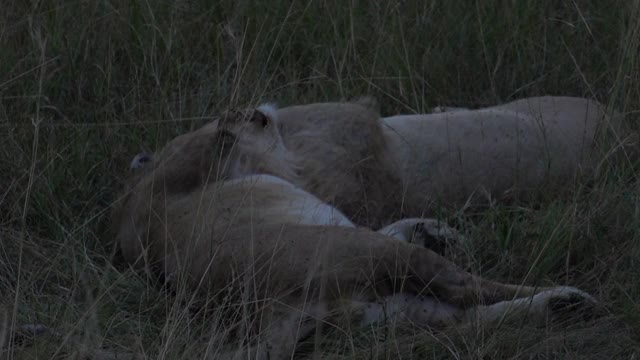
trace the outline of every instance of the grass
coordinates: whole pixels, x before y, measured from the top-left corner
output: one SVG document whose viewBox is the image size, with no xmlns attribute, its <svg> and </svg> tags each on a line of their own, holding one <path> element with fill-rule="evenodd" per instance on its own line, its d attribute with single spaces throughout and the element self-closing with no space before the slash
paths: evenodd
<svg viewBox="0 0 640 360">
<path fill-rule="evenodd" d="M 132 156 L 144 148 L 154 149 L 168 139 L 202 123 L 209 115 L 231 107 L 275 100 L 281 105 L 336 100 L 367 94 L 377 97 L 385 115 L 425 111 L 436 105 L 483 106 L 541 93 L 591 97 L 627 114 L 627 128 L 637 129 L 640 99 L 640 1 L 428 1 L 353 1 L 331 0 L 284 1 L 174 0 L 49 1 L 7 2 L 0 13 L 0 272 L 0 305 L 7 324 L 43 323 L 55 333 L 14 347 L 6 343 L 1 357 L 8 359 L 117 358 L 114 354 L 134 352 L 147 359 L 188 359 L 214 356 L 216 332 L 208 321 L 189 315 L 185 308 L 132 271 L 110 264 L 109 211 Z M 486 276 L 516 282 L 528 276 L 541 282 L 566 283 L 586 289 L 602 300 L 607 314 L 595 320 L 536 329 L 523 324 L 492 329 L 457 329 L 441 333 L 394 327 L 327 335 L 319 346 L 326 358 L 450 358 L 477 359 L 532 358 L 635 358 L 640 353 L 640 281 L 640 200 L 637 176 L 638 163 L 632 153 L 619 152 L 605 162 L 599 175 L 545 196 L 536 203 L 496 204 L 474 211 L 449 210 L 443 214 L 468 227 L 475 241 L 470 267 Z M 613 135 L 613 146 L 629 139 L 629 131 Z"/>
</svg>

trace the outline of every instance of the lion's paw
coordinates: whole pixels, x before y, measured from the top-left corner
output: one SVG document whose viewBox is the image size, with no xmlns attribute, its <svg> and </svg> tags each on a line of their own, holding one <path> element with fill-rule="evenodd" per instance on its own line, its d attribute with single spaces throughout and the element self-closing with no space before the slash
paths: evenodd
<svg viewBox="0 0 640 360">
<path fill-rule="evenodd" d="M 534 305 L 542 307 L 554 318 L 561 319 L 578 316 L 584 318 L 590 318 L 597 315 L 598 301 L 587 293 L 574 287 L 562 286 L 546 290 L 534 296 Z"/>
<path fill-rule="evenodd" d="M 445 255 L 449 249 L 460 249 L 469 243 L 468 239 L 453 228 L 447 225 L 437 221 L 422 221 L 416 223 L 413 227 L 410 242 L 422 245 L 427 248 L 441 255 Z"/>
</svg>

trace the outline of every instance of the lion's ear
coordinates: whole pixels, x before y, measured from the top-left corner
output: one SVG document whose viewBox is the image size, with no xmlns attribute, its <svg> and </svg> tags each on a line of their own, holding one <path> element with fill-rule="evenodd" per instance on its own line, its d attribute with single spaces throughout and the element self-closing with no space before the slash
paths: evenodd
<svg viewBox="0 0 640 360">
<path fill-rule="evenodd" d="M 271 104 L 264 104 L 257 107 L 256 111 L 253 112 L 253 116 L 252 120 L 255 124 L 259 124 L 263 129 L 270 125 L 277 120 L 277 109 L 275 105 Z"/>
<path fill-rule="evenodd" d="M 220 128 L 224 128 L 227 126 L 231 126 L 240 122 L 245 116 L 242 111 L 232 110 L 227 110 L 222 113 L 218 118 Z"/>
<path fill-rule="evenodd" d="M 226 126 L 242 123 L 250 123 L 259 128 L 265 128 L 271 125 L 276 119 L 277 115 L 277 111 L 274 105 L 269 104 L 265 104 L 256 108 L 242 111 L 234 110 L 225 111 L 219 118 L 219 125 L 222 129 Z"/>
<path fill-rule="evenodd" d="M 227 127 L 231 127 L 235 125 L 247 122 L 253 122 L 255 117 L 255 111 L 226 110 L 228 111 L 223 112 L 219 118 L 219 127 L 223 129 Z"/>
<path fill-rule="evenodd" d="M 266 128 L 272 124 L 272 121 L 270 117 L 262 112 L 258 110 L 257 110 L 253 112 L 249 121 L 260 128 Z"/>
<path fill-rule="evenodd" d="M 350 99 L 349 102 L 362 106 L 367 109 L 375 112 L 380 113 L 381 109 L 380 105 L 378 101 L 375 97 L 371 96 L 361 96 Z"/>
<path fill-rule="evenodd" d="M 153 154 L 147 152 L 143 152 L 134 156 L 134 157 L 130 164 L 130 172 L 134 173 L 142 169 L 147 167 L 152 161 L 153 163 L 154 158 Z"/>
</svg>

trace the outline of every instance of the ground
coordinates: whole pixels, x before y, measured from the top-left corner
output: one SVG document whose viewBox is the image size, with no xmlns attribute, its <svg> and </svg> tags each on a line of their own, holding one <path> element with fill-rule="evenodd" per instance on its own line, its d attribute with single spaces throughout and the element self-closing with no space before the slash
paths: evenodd
<svg viewBox="0 0 640 360">
<path fill-rule="evenodd" d="M 73 1 L 7 2 L 0 13 L 0 309 L 2 359 L 122 358 L 132 354 L 145 359 L 215 358 L 221 329 L 186 308 L 178 296 L 172 296 L 111 259 L 113 245 L 109 236 L 109 212 L 133 155 L 203 123 L 208 116 L 222 110 L 271 100 L 283 105 L 374 95 L 379 101 L 384 115 L 423 112 L 437 105 L 477 107 L 535 95 L 565 95 L 591 97 L 627 114 L 629 128 L 636 131 L 640 101 L 640 3 L 636 1 L 418 1 L 277 0 Z M 477 327 L 439 332 L 389 325 L 378 328 L 330 331 L 315 343 L 305 343 L 300 351 L 315 351 L 326 359 L 374 359 L 634 358 L 640 354 L 640 307 L 635 297 L 640 294 L 640 198 L 634 140 L 630 130 L 612 135 L 614 145 L 631 144 L 604 161 L 597 175 L 544 192 L 536 201 L 497 203 L 471 209 L 444 206 L 440 215 L 475 239 L 465 262 L 474 272 L 504 281 L 536 284 L 566 283 L 590 291 L 604 306 L 598 317 L 550 322 L 546 328 L 532 328 L 525 323 L 488 329 Z M 19 342 L 4 342 L 7 328 L 27 323 L 47 325 L 49 333 Z"/>
</svg>

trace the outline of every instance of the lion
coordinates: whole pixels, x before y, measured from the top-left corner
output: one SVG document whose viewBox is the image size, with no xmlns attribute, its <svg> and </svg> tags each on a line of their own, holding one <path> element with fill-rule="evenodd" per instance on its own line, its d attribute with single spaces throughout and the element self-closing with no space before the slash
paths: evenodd
<svg viewBox="0 0 640 360">
<path fill-rule="evenodd" d="M 545 317 L 567 307 L 590 308 L 597 303 L 589 294 L 569 286 L 535 287 L 491 281 L 465 271 L 431 250 L 408 242 L 402 235 L 407 224 L 414 225 L 416 221 L 399 222 L 397 230 L 392 224 L 379 232 L 354 225 L 344 213 L 286 178 L 298 173 L 296 155 L 289 152 L 278 129 L 278 112 L 267 106 L 226 113 L 197 130 L 180 136 L 169 142 L 153 161 L 146 160 L 144 168 L 136 172 L 116 207 L 113 219 L 116 240 L 126 261 L 134 267 L 164 277 L 173 287 L 182 287 L 193 294 L 226 306 L 237 304 L 259 321 L 249 321 L 250 333 L 255 334 L 238 352 L 222 354 L 229 358 L 283 359 L 291 356 L 299 340 L 310 335 L 320 323 L 337 326 L 346 315 L 363 326 L 392 317 L 431 327 L 455 326 L 478 322 L 489 324 L 501 321 L 506 314 L 525 316 L 532 321 L 544 321 Z"/>
<path fill-rule="evenodd" d="M 278 109 L 279 124 L 285 145 L 294 153 L 303 157 L 301 180 L 297 184 L 346 213 L 354 222 L 376 228 L 405 217 L 433 216 L 440 205 L 461 205 L 482 195 L 502 199 L 532 194 L 550 184 L 569 182 L 577 175 L 591 173 L 600 159 L 596 141 L 599 127 L 611 118 L 602 105 L 590 99 L 559 96 L 543 96 L 526 98 L 482 109 L 446 108 L 438 113 L 394 116 L 381 118 L 372 99 L 367 98 L 345 103 L 318 103 L 294 106 Z"/>
<path fill-rule="evenodd" d="M 297 159 L 295 169 L 287 174 L 279 174 L 285 179 L 297 185 L 344 212 L 354 222 L 371 227 L 379 228 L 390 223 L 389 219 L 398 220 L 401 200 L 397 195 L 401 193 L 401 179 L 397 176 L 386 146 L 386 139 L 379 122 L 379 113 L 371 108 L 374 106 L 369 98 L 363 98 L 356 102 L 332 103 L 317 103 L 276 109 L 274 105 L 270 105 L 270 111 L 278 113 L 278 129 L 284 145 Z M 151 153 L 144 152 L 134 156 L 129 168 L 134 172 L 143 171 L 153 166 L 157 156 Z"/>
<path fill-rule="evenodd" d="M 376 110 L 375 100 L 364 98 L 353 102 L 317 103 L 274 109 L 279 119 L 278 125 L 284 144 L 299 160 L 296 174 L 285 178 L 347 214 L 348 218 L 358 224 L 378 228 L 405 217 L 433 216 L 440 205 L 464 205 L 468 200 L 485 195 L 501 199 L 533 193 L 549 184 L 569 182 L 578 174 L 591 172 L 600 158 L 595 141 L 598 127 L 610 118 L 601 104 L 585 98 L 554 96 L 526 98 L 491 107 L 474 110 L 450 107 L 433 114 L 399 115 L 382 118 Z M 144 164 L 133 159 L 132 168 L 142 168 Z M 150 153 L 141 159 L 154 158 Z"/>
</svg>

